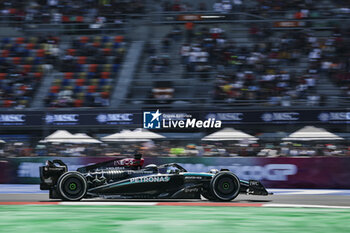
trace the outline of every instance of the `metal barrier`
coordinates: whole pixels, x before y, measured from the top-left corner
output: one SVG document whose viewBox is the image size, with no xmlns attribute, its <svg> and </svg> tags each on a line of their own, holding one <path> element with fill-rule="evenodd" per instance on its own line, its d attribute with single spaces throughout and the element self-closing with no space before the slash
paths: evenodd
<svg viewBox="0 0 350 233">
<path fill-rule="evenodd" d="M 214 106 L 219 109 L 225 110 L 229 110 L 233 107 L 242 107 L 246 109 L 260 109 L 275 108 L 279 110 L 289 110 L 295 108 L 301 109 L 320 108 L 320 106 L 327 106 L 329 102 L 320 100 L 316 105 L 305 99 L 290 100 L 288 105 L 283 105 L 280 103 L 272 104 L 270 100 L 261 100 L 257 99 L 253 100 L 216 100 L 210 97 L 204 98 L 172 98 L 166 99 L 144 98 L 125 98 L 124 103 L 120 107 L 124 109 L 132 109 L 138 106 L 145 108 L 169 108 L 180 109 L 186 107 L 190 107 L 194 109 L 210 108 Z M 348 106 L 349 98 L 339 98 L 337 105 L 332 105 L 333 107 Z"/>
<path fill-rule="evenodd" d="M 326 157 L 318 156 L 314 157 L 302 156 L 300 157 L 288 157 L 270 158 L 248 157 L 179 157 L 175 158 L 163 157 L 145 157 L 146 164 L 178 163 L 189 171 L 196 172 L 206 172 L 213 168 L 217 169 L 226 168 L 232 171 L 241 179 L 249 180 L 254 179 L 260 180 L 267 188 L 321 188 L 350 189 L 349 181 L 350 175 L 349 171 L 350 161 L 350 157 Z M 33 158 L 12 158 L 4 160 L 0 165 L 0 183 L 39 183 L 39 166 L 45 165 L 45 160 L 60 159 L 68 165 L 68 170 L 74 170 L 85 165 L 105 161 L 112 159 L 111 157 L 35 157 Z"/>
<path fill-rule="evenodd" d="M 107 18 L 108 19 L 119 19 L 124 20 L 124 23 L 102 23 L 107 27 L 124 24 L 132 23 L 133 20 L 138 20 L 142 24 L 181 24 L 185 22 L 191 21 L 195 23 L 209 23 L 213 24 L 220 23 L 233 23 L 237 24 L 254 23 L 272 23 L 282 21 L 300 21 L 308 23 L 327 23 L 349 21 L 350 19 L 350 15 L 346 14 L 342 15 L 336 15 L 332 18 L 329 14 L 315 18 L 310 18 L 296 19 L 284 17 L 279 17 L 274 15 L 281 15 L 281 12 L 273 11 L 269 12 L 269 18 L 256 14 L 245 12 L 222 13 L 211 11 L 186 11 L 184 12 L 150 12 L 146 14 L 107 14 L 99 15 Z M 17 27 L 21 25 L 26 25 L 30 27 L 34 27 L 51 26 L 52 28 L 70 25 L 90 26 L 96 24 L 93 19 L 86 18 L 81 22 L 68 22 L 50 21 L 52 20 L 44 17 L 38 17 L 32 20 L 27 20 L 23 17 L 13 16 L 0 16 L 0 26 L 12 26 Z M 78 27 L 76 30 L 80 30 Z"/>
</svg>

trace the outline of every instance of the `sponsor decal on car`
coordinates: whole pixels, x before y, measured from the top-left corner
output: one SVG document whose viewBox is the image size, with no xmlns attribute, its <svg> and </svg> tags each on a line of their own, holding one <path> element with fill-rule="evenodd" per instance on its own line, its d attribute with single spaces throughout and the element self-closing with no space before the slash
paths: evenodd
<svg viewBox="0 0 350 233">
<path fill-rule="evenodd" d="M 196 176 L 185 176 L 185 179 L 202 179 L 202 177 Z"/>
<path fill-rule="evenodd" d="M 139 160 L 131 159 L 121 159 L 123 160 L 114 161 L 114 165 L 117 166 L 129 166 L 140 164 L 140 161 Z"/>
<path fill-rule="evenodd" d="M 130 170 L 126 172 L 130 175 L 135 174 L 153 174 L 153 171 L 138 170 Z"/>
<path fill-rule="evenodd" d="M 184 190 L 185 193 L 189 193 L 198 192 L 200 191 L 199 188 L 188 188 Z"/>
<path fill-rule="evenodd" d="M 130 179 L 130 183 L 144 183 L 161 182 L 168 182 L 170 179 L 170 177 L 166 176 L 148 176 L 146 177 L 138 177 L 132 178 Z"/>
</svg>

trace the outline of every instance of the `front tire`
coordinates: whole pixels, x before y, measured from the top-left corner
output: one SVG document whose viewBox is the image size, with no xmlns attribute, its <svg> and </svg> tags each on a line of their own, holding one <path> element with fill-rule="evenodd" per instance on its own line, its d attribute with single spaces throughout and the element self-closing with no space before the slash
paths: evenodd
<svg viewBox="0 0 350 233">
<path fill-rule="evenodd" d="M 86 179 L 81 173 L 77 172 L 69 172 L 62 174 L 57 183 L 57 188 L 58 192 L 64 201 L 65 200 L 74 201 L 78 201 L 82 199 L 86 194 L 87 190 L 87 183 Z"/>
<path fill-rule="evenodd" d="M 237 176 L 230 172 L 221 172 L 217 174 L 212 178 L 210 185 L 211 192 L 215 199 L 222 201 L 230 201 L 236 198 L 238 195 L 240 191 L 240 182 Z"/>
</svg>

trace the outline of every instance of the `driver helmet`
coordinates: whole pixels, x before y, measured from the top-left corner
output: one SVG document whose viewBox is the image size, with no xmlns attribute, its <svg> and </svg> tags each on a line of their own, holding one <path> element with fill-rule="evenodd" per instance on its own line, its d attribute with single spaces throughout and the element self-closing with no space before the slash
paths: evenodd
<svg viewBox="0 0 350 233">
<path fill-rule="evenodd" d="M 144 169 L 153 171 L 157 172 L 158 170 L 158 169 L 157 165 L 153 164 L 150 164 L 144 167 L 146 168 Z"/>
<path fill-rule="evenodd" d="M 210 169 L 209 173 L 215 174 L 220 172 L 219 171 L 218 169 L 217 169 Z"/>
<path fill-rule="evenodd" d="M 169 174 L 173 174 L 177 172 L 177 169 L 174 167 L 168 167 L 167 170 L 168 175 Z"/>
</svg>

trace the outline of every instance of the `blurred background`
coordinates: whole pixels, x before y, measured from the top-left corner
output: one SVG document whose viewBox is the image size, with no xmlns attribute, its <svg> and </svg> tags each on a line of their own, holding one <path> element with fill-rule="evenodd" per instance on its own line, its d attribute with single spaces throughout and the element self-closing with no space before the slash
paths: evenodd
<svg viewBox="0 0 350 233">
<path fill-rule="evenodd" d="M 33 0 L 24 1 L 0 0 L 0 158 L 46 156 L 108 156 L 129 155 L 140 152 L 149 157 L 207 157 L 216 156 L 225 157 L 350 156 L 350 1 L 278 0 L 180 0 L 159 1 L 143 0 L 87 0 L 83 1 Z M 169 113 L 188 114 L 198 119 L 214 118 L 222 121 L 222 129 L 176 129 L 142 130 L 142 111 L 157 110 Z"/>
</svg>

